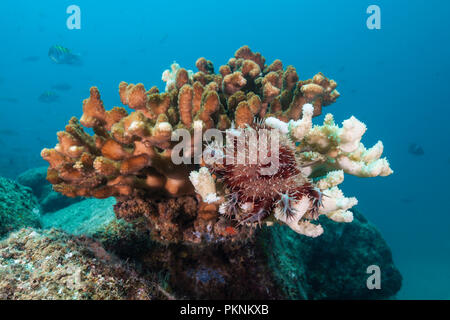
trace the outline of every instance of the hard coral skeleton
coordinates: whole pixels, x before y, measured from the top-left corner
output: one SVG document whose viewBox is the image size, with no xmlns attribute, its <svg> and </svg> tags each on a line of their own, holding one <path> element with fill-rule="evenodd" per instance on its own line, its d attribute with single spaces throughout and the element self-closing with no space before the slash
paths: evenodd
<svg viewBox="0 0 450 320">
<path fill-rule="evenodd" d="M 154 238 L 163 242 L 188 242 L 201 243 L 205 241 L 242 240 L 252 235 L 253 225 L 281 221 L 297 232 L 310 236 L 319 236 L 323 229 L 314 222 L 322 214 L 336 221 L 347 222 L 352 221 L 352 213 L 348 210 L 357 203 L 356 198 L 346 198 L 337 187 L 343 180 L 343 172 L 363 177 L 384 176 L 393 173 L 386 159 L 380 159 L 384 147 L 381 142 L 367 150 L 360 141 L 366 129 L 365 125 L 353 117 L 343 123 L 342 127 L 335 126 L 332 115 L 326 115 L 323 126 L 312 126 L 312 118 L 321 114 L 323 107 L 332 104 L 339 96 L 336 82 L 319 73 L 311 79 L 300 81 L 294 66 L 284 67 L 280 59 L 267 66 L 263 56 L 244 46 L 215 74 L 213 62 L 201 57 L 195 62 L 198 70 L 195 74 L 175 64 L 162 74 L 167 87 L 164 93 L 154 86 L 148 90 L 142 84 L 119 83 L 120 101 L 134 111 L 128 112 L 123 106 L 106 110 L 96 87 L 91 88 L 90 97 L 83 102 L 83 114 L 80 119 L 72 117 L 64 131 L 58 132 L 58 144 L 52 149 L 43 149 L 40 155 L 49 162 L 47 179 L 52 183 L 55 190 L 69 197 L 79 196 L 100 198 L 117 197 L 116 215 L 129 221 L 144 220 Z M 223 131 L 231 128 L 235 132 L 255 131 L 258 136 L 260 130 L 273 128 L 280 133 L 279 156 L 280 170 L 264 178 L 258 172 L 258 165 L 200 166 L 193 164 L 174 164 L 172 154 L 177 152 L 174 136 L 176 129 L 185 129 L 192 133 L 196 130 L 203 132 L 213 128 Z M 187 156 L 194 157 L 196 141 L 192 140 Z M 220 154 L 220 146 L 210 145 L 210 149 Z M 84 128 L 92 128 L 94 135 L 89 135 Z"/>
</svg>

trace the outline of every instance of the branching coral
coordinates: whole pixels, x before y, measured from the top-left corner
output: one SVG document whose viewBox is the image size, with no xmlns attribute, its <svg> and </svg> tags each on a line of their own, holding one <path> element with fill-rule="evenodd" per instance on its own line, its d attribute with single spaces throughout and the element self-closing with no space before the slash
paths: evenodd
<svg viewBox="0 0 450 320">
<path fill-rule="evenodd" d="M 309 161 L 313 163 L 302 170 L 306 175 L 316 176 L 334 170 L 342 170 L 346 173 L 361 177 L 389 176 L 393 171 L 390 169 L 388 161 L 384 158 L 380 158 L 383 152 L 383 145 L 381 140 L 370 149 L 366 149 L 361 142 L 361 139 L 366 130 L 365 124 L 361 122 L 354 117 L 344 121 L 342 128 L 335 125 L 332 114 L 327 114 L 322 126 L 312 126 L 312 108 L 310 104 L 303 107 L 303 116 L 301 120 L 291 121 L 285 123 L 275 118 L 270 118 L 266 119 L 266 123 L 270 126 L 277 129 L 286 134 L 294 141 L 300 144 L 300 156 L 303 162 Z"/>
<path fill-rule="evenodd" d="M 103 198 L 114 196 L 119 200 L 115 208 L 118 217 L 131 221 L 143 217 L 154 236 L 165 242 L 184 241 L 194 242 L 244 238 L 250 234 L 252 224 L 267 221 L 273 216 L 291 226 L 294 230 L 310 235 L 319 235 L 318 227 L 308 222 L 329 207 L 326 215 L 337 221 L 350 221 L 348 210 L 356 201 L 344 197 L 335 186 L 341 173 L 329 173 L 341 169 L 348 173 L 363 176 L 385 175 L 390 174 L 386 160 L 380 160 L 382 145 L 366 150 L 359 141 L 366 127 L 352 117 L 341 129 L 335 126 L 331 116 L 327 116 L 323 127 L 312 127 L 312 117 L 321 114 L 323 107 L 335 102 L 339 95 L 336 82 L 319 73 L 309 80 L 300 81 L 295 68 L 290 66 L 284 69 L 280 59 L 267 66 L 263 56 L 243 46 L 216 74 L 212 62 L 200 57 L 196 63 L 199 72 L 189 71 L 174 63 L 170 70 L 165 71 L 162 78 L 166 83 L 166 91 L 161 93 L 156 86 L 146 90 L 142 84 L 119 83 L 119 92 L 122 103 L 135 111 L 128 113 L 124 107 L 116 107 L 106 112 L 97 87 L 91 88 L 90 97 L 83 102 L 83 114 L 79 121 L 74 116 L 64 130 L 58 133 L 58 143 L 54 149 L 44 149 L 40 155 L 50 163 L 47 179 L 53 184 L 55 190 L 71 197 L 80 196 Z M 290 154 L 286 159 L 290 169 L 276 177 L 278 189 L 257 194 L 254 190 L 261 190 L 257 180 L 250 186 L 230 193 L 230 181 L 216 185 L 217 177 L 211 175 L 207 168 L 198 169 L 198 165 L 172 162 L 172 156 L 179 153 L 177 129 L 203 133 L 210 129 L 242 131 L 254 127 L 256 118 L 266 119 L 265 124 L 259 121 L 256 126 L 278 128 L 282 134 L 281 155 Z M 193 159 L 203 145 L 194 134 L 187 150 L 182 150 L 184 158 Z M 242 181 L 249 181 L 251 166 L 225 169 L 213 168 L 223 181 L 224 173 L 231 170 L 248 174 Z M 330 175 L 318 182 L 310 179 L 326 173 Z M 92 128 L 95 134 L 91 137 L 82 127 Z M 306 198 L 311 201 L 310 206 L 304 202 Z M 238 229 L 233 218 L 239 221 Z M 297 148 L 292 141 L 299 142 Z M 253 201 L 256 196 L 263 199 Z"/>
<path fill-rule="evenodd" d="M 250 151 L 246 153 L 244 164 L 237 162 L 241 148 L 236 147 L 236 138 L 232 143 L 232 152 L 227 152 L 230 144 L 224 148 L 219 146 L 211 151 L 215 154 L 222 154 L 222 158 L 211 162 L 210 167 L 219 177 L 218 182 L 223 186 L 224 194 L 229 199 L 220 206 L 220 213 L 243 224 L 268 221 L 273 218 L 286 224 L 296 232 L 312 237 L 319 236 L 323 231 L 322 226 L 310 222 L 322 214 L 337 222 L 352 222 L 353 216 L 349 209 L 357 204 L 356 198 L 346 198 L 337 186 L 344 181 L 344 172 L 362 177 L 386 176 L 392 173 L 387 160 L 380 158 L 384 147 L 380 141 L 368 151 L 360 141 L 366 129 L 365 125 L 353 117 L 343 122 L 341 129 L 335 125 L 331 114 L 327 115 L 323 126 L 312 126 L 312 120 L 314 107 L 310 104 L 304 104 L 302 119 L 286 123 L 276 118 L 270 117 L 265 120 L 266 125 L 275 129 L 280 136 L 276 135 L 279 145 L 277 149 L 277 169 L 270 173 L 261 172 L 267 165 L 263 157 L 269 157 L 272 150 L 261 150 L 263 141 L 258 138 L 246 140 L 245 150 Z M 247 136 L 261 136 L 261 132 L 268 128 L 260 124 L 255 124 L 244 129 L 238 129 L 234 135 L 238 137 Z M 200 195 L 213 193 L 218 200 L 221 196 L 216 194 L 214 189 L 200 192 L 200 186 L 204 189 L 206 184 L 193 184 Z M 258 150 L 258 159 L 252 163 L 249 158 L 252 150 Z"/>
</svg>

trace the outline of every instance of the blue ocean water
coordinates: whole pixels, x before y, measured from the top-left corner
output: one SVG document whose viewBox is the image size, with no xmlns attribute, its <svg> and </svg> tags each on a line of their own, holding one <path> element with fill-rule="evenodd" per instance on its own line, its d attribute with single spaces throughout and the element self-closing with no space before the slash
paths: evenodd
<svg viewBox="0 0 450 320">
<path fill-rule="evenodd" d="M 337 81 L 341 98 L 323 111 L 333 113 L 338 123 L 354 115 L 369 127 L 363 141 L 367 147 L 383 140 L 386 154 L 395 173 L 389 177 L 364 179 L 347 176 L 342 188 L 347 196 L 356 196 L 359 200 L 358 209 L 379 228 L 393 252 L 394 260 L 404 277 L 403 287 L 397 298 L 412 299 L 450 299 L 450 210 L 447 203 L 450 177 L 450 139 L 448 127 L 449 107 L 448 99 L 450 62 L 450 22 L 446 16 L 450 9 L 450 2 L 443 0 L 302 1 L 173 1 L 169 3 L 150 1 L 38 1 L 2 1 L 0 27 L 0 176 L 14 178 L 26 169 L 48 164 L 40 158 L 40 149 L 56 144 L 56 132 L 63 129 L 70 117 L 82 115 L 82 100 L 89 96 L 89 88 L 94 85 L 99 87 L 105 106 L 121 105 L 117 86 L 122 81 L 145 84 L 147 88 L 156 85 L 163 90 L 161 74 L 174 60 L 185 68 L 195 70 L 195 60 L 202 56 L 213 61 L 216 69 L 227 61 L 244 44 L 264 55 L 269 63 L 280 58 L 284 65 L 295 65 L 301 79 L 308 79 L 320 71 Z M 55 64 L 46 56 L 51 45 L 62 45 L 81 55 L 83 62 L 81 66 Z M 73 3 L 81 8 L 81 30 L 68 30 L 66 8 Z M 366 9 L 371 5 L 378 5 L 381 10 L 381 30 L 368 30 Z M 55 103 L 40 102 L 39 98 L 45 91 L 55 91 L 59 97 Z M 407 150 L 413 142 L 424 149 L 424 155 L 414 155 Z M 51 89 L 58 84 L 69 84 L 70 90 Z M 315 119 L 317 124 L 324 116 Z"/>
</svg>

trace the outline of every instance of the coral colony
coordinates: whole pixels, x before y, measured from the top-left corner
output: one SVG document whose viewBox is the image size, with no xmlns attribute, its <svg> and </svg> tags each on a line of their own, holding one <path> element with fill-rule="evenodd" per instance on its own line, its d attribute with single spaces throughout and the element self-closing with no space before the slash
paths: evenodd
<svg viewBox="0 0 450 320">
<path fill-rule="evenodd" d="M 115 210 L 117 217 L 130 221 L 144 221 L 154 239 L 165 243 L 174 242 L 206 243 L 217 241 L 242 241 L 250 237 L 258 225 L 280 222 L 285 224 L 298 233 L 317 238 L 323 231 L 317 217 L 324 215 L 337 222 L 351 222 L 354 216 L 349 209 L 358 203 L 356 198 L 346 198 L 338 187 L 343 181 L 345 173 L 362 177 L 388 176 L 392 173 L 387 160 L 381 157 L 384 148 L 381 141 L 368 150 L 360 141 L 367 127 L 354 117 L 344 121 L 341 128 L 335 124 L 332 114 L 326 114 L 323 125 L 313 125 L 312 119 L 322 113 L 322 107 L 334 103 L 339 96 L 336 82 L 319 73 L 309 80 L 300 81 L 295 68 L 290 66 L 284 69 L 280 59 L 267 66 L 263 56 L 244 46 L 215 74 L 212 62 L 202 57 L 196 61 L 198 72 L 187 71 L 175 63 L 162 74 L 166 85 L 165 92 L 160 93 L 157 87 L 146 90 L 142 84 L 119 83 L 119 92 L 122 103 L 135 111 L 128 113 L 123 107 L 115 107 L 106 112 L 96 87 L 91 88 L 90 97 L 83 102 L 83 115 L 79 120 L 73 116 L 65 130 L 57 133 L 59 143 L 52 149 L 44 149 L 41 156 L 50 163 L 47 178 L 56 190 L 69 197 L 82 196 L 99 198 L 116 197 Z M 92 128 L 95 134 L 90 137 L 82 127 Z"/>
</svg>

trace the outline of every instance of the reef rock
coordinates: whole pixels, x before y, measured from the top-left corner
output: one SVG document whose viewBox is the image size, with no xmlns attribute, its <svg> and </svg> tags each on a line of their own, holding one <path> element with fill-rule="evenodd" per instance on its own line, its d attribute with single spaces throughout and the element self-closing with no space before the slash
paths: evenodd
<svg viewBox="0 0 450 320">
<path fill-rule="evenodd" d="M 54 228 L 62 230 L 70 234 L 78 236 L 84 235 L 95 239 L 103 244 L 108 251 L 125 256 L 135 256 L 136 253 L 144 250 L 152 245 L 149 234 L 122 219 L 116 219 L 113 207 L 116 201 L 113 197 L 106 199 L 87 199 L 71 205 L 55 212 L 44 214 L 41 219 L 42 227 L 46 229 Z"/>
<path fill-rule="evenodd" d="M 131 265 L 124 264 L 103 249 L 100 243 L 86 238 L 70 236 L 58 230 L 40 231 L 28 228 L 11 234 L 8 238 L 0 243 L 0 299 L 150 299 L 158 297 L 152 282 L 138 275 Z"/>
<path fill-rule="evenodd" d="M 12 180 L 0 177 L 0 238 L 1 238 L 10 232 L 26 226 L 36 227 L 40 226 L 39 218 L 40 207 L 30 188 L 21 185 Z"/>
<path fill-rule="evenodd" d="M 32 189 L 34 194 L 38 200 L 40 204 L 43 213 L 49 212 L 53 212 L 77 202 L 81 201 L 83 199 L 82 197 L 70 198 L 63 195 L 54 191 L 51 184 L 47 181 L 46 177 L 47 173 L 47 167 L 39 167 L 30 169 L 24 172 L 17 177 L 17 181 L 21 184 L 28 187 Z"/>
<path fill-rule="evenodd" d="M 78 220 L 67 214 L 67 221 L 74 220 L 65 230 L 78 234 L 86 232 L 103 245 L 106 250 L 125 260 L 136 262 L 147 274 L 158 274 L 164 281 L 161 286 L 177 298 L 202 299 L 384 299 L 393 297 L 401 287 L 402 277 L 393 262 L 391 252 L 379 231 L 358 212 L 353 209 L 354 223 L 344 225 L 322 217 L 320 221 L 326 232 L 315 239 L 297 234 L 285 226 L 279 225 L 257 229 L 254 239 L 243 245 L 235 242 L 212 242 L 207 245 L 203 244 L 172 243 L 165 245 L 151 240 L 151 234 L 144 219 L 133 224 L 113 218 L 112 200 L 107 200 L 87 200 L 60 211 L 61 215 L 65 210 L 73 211 L 73 217 L 85 211 Z M 366 271 L 369 265 L 378 265 L 381 270 L 381 289 L 368 290 L 366 284 L 369 275 Z M 52 219 L 53 215 L 46 215 L 44 219 Z M 59 226 L 64 227 L 63 220 L 59 220 Z M 75 210 L 78 206 L 83 210 Z"/>
<path fill-rule="evenodd" d="M 324 234 L 314 239 L 302 236 L 290 231 L 282 230 L 283 226 L 276 226 L 264 229 L 259 239 L 268 260 L 268 265 L 287 298 L 298 299 L 385 299 L 394 296 L 401 289 L 402 276 L 394 264 L 391 251 L 381 234 L 363 215 L 353 208 L 354 223 L 342 224 L 321 217 L 320 222 L 325 230 Z M 381 289 L 368 289 L 366 283 L 370 275 L 366 271 L 371 264 L 380 267 L 381 273 Z"/>
<path fill-rule="evenodd" d="M 385 299 L 393 297 L 400 290 L 402 278 L 398 270 L 393 264 L 391 252 L 378 230 L 356 211 L 353 211 L 355 219 L 353 224 L 342 224 L 322 218 L 320 220 L 326 233 L 314 239 L 297 234 L 285 226 L 264 227 L 258 230 L 254 241 L 243 246 L 223 243 L 209 246 L 171 245 L 167 248 L 163 246 L 154 246 L 137 259 L 146 261 L 149 268 L 154 271 L 162 267 L 168 270 L 170 286 L 175 296 L 199 299 L 375 299 Z M 381 289 L 369 290 L 366 283 L 370 275 L 365 272 L 370 265 L 378 265 L 381 270 Z"/>
<path fill-rule="evenodd" d="M 56 228 L 61 229 L 73 235 L 84 235 L 91 236 L 103 227 L 115 220 L 115 215 L 113 211 L 113 205 L 116 203 L 114 197 L 102 200 L 96 199 L 88 199 L 78 202 L 54 212 L 48 213 L 42 216 L 41 220 L 44 228 Z"/>
</svg>

